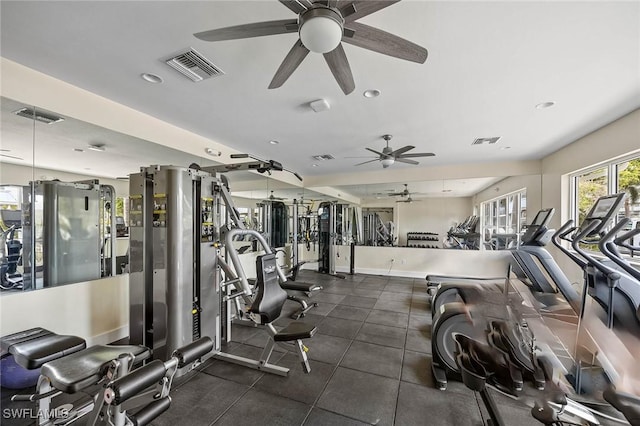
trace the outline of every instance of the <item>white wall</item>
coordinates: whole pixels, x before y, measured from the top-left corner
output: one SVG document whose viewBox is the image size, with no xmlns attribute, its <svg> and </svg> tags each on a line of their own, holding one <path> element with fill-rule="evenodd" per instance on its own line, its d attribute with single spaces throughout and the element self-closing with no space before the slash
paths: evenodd
<svg viewBox="0 0 640 426">
<path fill-rule="evenodd" d="M 398 245 L 402 246 L 406 246 L 407 242 L 406 236 L 408 232 L 434 232 L 438 234 L 439 238 L 439 243 L 426 243 L 442 247 L 442 242 L 448 231 L 454 224 L 462 222 L 467 216 L 471 215 L 473 210 L 471 197 L 450 197 L 448 198 L 429 198 L 417 200 L 411 203 L 396 203 L 395 206 L 397 210 L 397 227 L 396 232 L 398 236 Z"/>
<path fill-rule="evenodd" d="M 492 278 L 506 276 L 507 266 L 511 257 L 510 251 L 485 251 L 463 250 L 433 249 L 398 247 L 385 247 L 355 246 L 355 273 L 423 278 L 428 274 L 467 276 Z M 336 270 L 340 272 L 348 272 L 350 264 L 349 246 L 340 246 L 341 255 L 336 261 Z"/>
<path fill-rule="evenodd" d="M 42 327 L 57 333 L 76 335 L 86 339 L 89 345 L 109 343 L 128 336 L 129 306 L 128 274 L 93 281 L 67 285 L 22 293 L 3 293 L 0 297 L 0 336 L 35 327 Z"/>
<path fill-rule="evenodd" d="M 528 175 L 508 177 L 494 184 L 477 194 L 473 198 L 473 205 L 479 207 L 482 202 L 496 198 L 525 188 L 527 192 L 527 206 L 528 220 L 533 219 L 535 213 L 541 209 L 547 207 L 542 205 L 542 176 L 538 174 L 533 175 Z"/>
</svg>

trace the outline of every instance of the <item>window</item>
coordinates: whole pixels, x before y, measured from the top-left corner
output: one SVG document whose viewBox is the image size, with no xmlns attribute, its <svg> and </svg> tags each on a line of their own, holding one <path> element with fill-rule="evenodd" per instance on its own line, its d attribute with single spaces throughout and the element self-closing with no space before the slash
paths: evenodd
<svg viewBox="0 0 640 426">
<path fill-rule="evenodd" d="M 504 248 L 509 246 L 518 241 L 518 235 L 526 221 L 526 190 L 522 189 L 481 203 L 480 210 L 482 214 L 481 221 L 481 231 L 484 238 L 485 246 L 490 245 L 490 248 Z"/>
<path fill-rule="evenodd" d="M 618 220 L 625 217 L 631 219 L 631 223 L 627 226 L 626 230 L 634 229 L 640 222 L 640 156 L 636 155 L 617 160 L 585 170 L 570 176 L 572 195 L 572 217 L 578 224 L 582 222 L 585 215 L 597 199 L 602 196 L 622 192 L 626 193 L 625 202 L 618 215 Z M 631 244 L 640 244 L 639 238 Z"/>
</svg>

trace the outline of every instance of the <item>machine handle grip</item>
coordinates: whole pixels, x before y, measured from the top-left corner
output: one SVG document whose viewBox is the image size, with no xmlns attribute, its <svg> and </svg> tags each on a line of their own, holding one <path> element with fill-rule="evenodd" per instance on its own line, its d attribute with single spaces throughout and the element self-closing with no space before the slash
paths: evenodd
<svg viewBox="0 0 640 426">
<path fill-rule="evenodd" d="M 108 384 L 105 393 L 105 402 L 115 406 L 123 403 L 143 390 L 160 381 L 166 375 L 166 369 L 164 363 L 159 360 L 154 360 L 148 364 L 135 370 L 123 377 L 117 379 Z"/>
<path fill-rule="evenodd" d="M 614 243 L 617 245 L 622 246 L 627 246 L 627 244 L 623 243 L 627 240 L 630 240 L 637 235 L 640 234 L 640 228 L 639 228 L 632 230 L 625 233 L 618 237 L 618 238 L 614 239 Z M 632 247 L 630 244 L 628 245 Z"/>
<path fill-rule="evenodd" d="M 156 400 L 150 403 L 136 413 L 128 416 L 130 420 L 134 426 L 145 426 L 149 424 L 156 418 L 170 407 L 171 402 L 171 398 L 167 395 L 166 397 Z"/>
<path fill-rule="evenodd" d="M 203 337 L 189 344 L 177 349 L 173 352 L 172 356 L 178 359 L 178 368 L 181 368 L 190 363 L 196 360 L 213 349 L 213 342 L 211 338 L 207 337 Z"/>
</svg>

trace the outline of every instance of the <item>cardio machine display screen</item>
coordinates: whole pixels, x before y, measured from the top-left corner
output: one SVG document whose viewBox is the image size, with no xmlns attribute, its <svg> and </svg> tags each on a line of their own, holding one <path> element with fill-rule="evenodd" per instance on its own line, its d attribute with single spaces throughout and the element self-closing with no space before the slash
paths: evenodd
<svg viewBox="0 0 640 426">
<path fill-rule="evenodd" d="M 549 221 L 551 217 L 553 214 L 553 209 L 543 209 L 538 212 L 535 217 L 531 225 L 534 226 L 539 226 L 546 225 Z"/>
<path fill-rule="evenodd" d="M 590 220 L 597 219 L 603 220 L 610 218 L 619 208 L 624 198 L 624 193 L 621 193 L 610 196 L 600 197 L 596 202 L 596 203 L 589 212 L 586 218 Z"/>
</svg>

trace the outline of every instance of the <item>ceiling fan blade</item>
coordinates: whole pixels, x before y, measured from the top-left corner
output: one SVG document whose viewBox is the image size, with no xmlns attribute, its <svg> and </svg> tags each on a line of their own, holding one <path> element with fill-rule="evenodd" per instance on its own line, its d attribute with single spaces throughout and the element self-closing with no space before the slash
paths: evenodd
<svg viewBox="0 0 640 426">
<path fill-rule="evenodd" d="M 305 48 L 300 40 L 297 40 L 277 70 L 269 86 L 270 89 L 281 87 L 296 69 L 308 54 L 309 50 Z"/>
<path fill-rule="evenodd" d="M 372 149 L 367 147 L 365 149 L 372 152 L 376 154 L 382 158 L 386 158 L 390 156 L 389 155 Z"/>
<path fill-rule="evenodd" d="M 378 159 L 375 159 L 367 161 L 360 163 L 354 165 L 357 166 L 373 162 L 378 161 L 380 160 Z"/>
<path fill-rule="evenodd" d="M 427 157 L 431 157 L 436 155 L 433 153 L 410 153 L 408 154 L 404 154 L 397 157 L 395 158 L 408 158 Z"/>
<path fill-rule="evenodd" d="M 418 162 L 413 160 L 409 160 L 401 157 L 401 158 L 396 157 L 395 160 L 397 162 L 405 163 L 408 164 L 417 165 L 420 163 Z"/>
<path fill-rule="evenodd" d="M 396 156 L 396 157 L 400 156 L 404 153 L 410 150 L 415 148 L 415 146 L 407 145 L 407 146 L 400 148 L 390 153 L 391 156 Z"/>
<path fill-rule="evenodd" d="M 194 36 L 205 41 L 217 41 L 232 40 L 256 37 L 280 34 L 294 32 L 298 31 L 297 19 L 288 19 L 284 20 L 268 21 L 263 22 L 239 25 L 195 33 Z"/>
<path fill-rule="evenodd" d="M 350 67 L 345 53 L 341 43 L 333 51 L 323 54 L 324 57 L 331 71 L 343 92 L 347 95 L 355 89 L 355 85 Z"/>
<path fill-rule="evenodd" d="M 344 6 L 340 5 L 340 11 L 346 23 L 351 22 L 371 14 L 396 3 L 401 0 L 382 1 L 366 0 L 360 0 L 358 1 L 354 1 Z"/>
<path fill-rule="evenodd" d="M 350 156 L 346 157 L 342 157 L 345 158 L 377 158 L 379 157 L 365 156 Z"/>
<path fill-rule="evenodd" d="M 379 29 L 361 23 L 353 22 L 348 24 L 347 28 L 354 31 L 352 37 L 343 37 L 342 41 L 366 49 L 394 57 L 418 63 L 425 63 L 429 52 L 424 48 L 414 43 L 395 35 Z"/>
<path fill-rule="evenodd" d="M 298 14 L 305 11 L 308 7 L 309 1 L 284 0 L 279 0 L 279 2 L 295 13 Z"/>
</svg>

